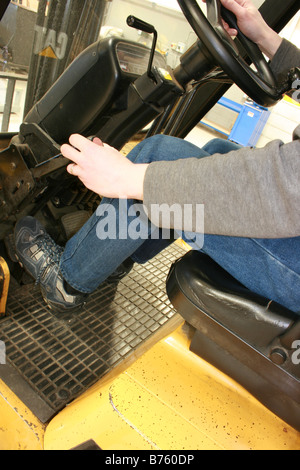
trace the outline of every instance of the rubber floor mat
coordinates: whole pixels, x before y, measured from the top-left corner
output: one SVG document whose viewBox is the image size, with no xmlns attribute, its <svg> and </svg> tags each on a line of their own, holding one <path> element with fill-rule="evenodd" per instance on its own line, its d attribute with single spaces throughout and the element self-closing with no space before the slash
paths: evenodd
<svg viewBox="0 0 300 470">
<path fill-rule="evenodd" d="M 176 314 L 168 300 L 165 287 L 166 279 L 171 263 L 185 252 L 180 246 L 174 244 L 144 265 L 135 265 L 128 275 L 117 283 L 103 283 L 98 290 L 91 295 L 85 307 L 77 314 L 60 315 L 52 313 L 45 305 L 41 297 L 39 288 L 31 284 L 9 293 L 7 309 L 7 317 L 0 321 L 0 340 L 4 342 L 6 349 L 6 365 L 0 366 L 0 376 L 30 408 L 32 403 L 39 418 L 45 422 L 76 397 L 119 364 Z"/>
</svg>

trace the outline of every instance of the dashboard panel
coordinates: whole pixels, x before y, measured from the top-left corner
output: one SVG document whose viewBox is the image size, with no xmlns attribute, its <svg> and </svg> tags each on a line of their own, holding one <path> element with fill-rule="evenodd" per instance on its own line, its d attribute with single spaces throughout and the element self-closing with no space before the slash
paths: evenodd
<svg viewBox="0 0 300 470">
<path fill-rule="evenodd" d="M 117 57 L 119 64 L 120 69 L 125 73 L 136 75 L 140 76 L 147 72 L 150 55 L 150 50 L 144 46 L 137 44 L 126 42 L 118 42 L 116 45 L 116 51 Z M 154 58 L 153 65 L 159 68 L 166 68 L 166 63 L 162 55 L 156 52 Z"/>
</svg>

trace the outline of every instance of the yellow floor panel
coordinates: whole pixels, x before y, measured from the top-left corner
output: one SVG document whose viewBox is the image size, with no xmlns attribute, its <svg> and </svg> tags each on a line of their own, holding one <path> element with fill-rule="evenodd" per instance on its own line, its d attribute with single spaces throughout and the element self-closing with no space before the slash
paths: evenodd
<svg viewBox="0 0 300 470">
<path fill-rule="evenodd" d="M 69 449 L 92 438 L 104 450 L 117 449 L 137 450 L 144 449 L 155 450 L 212 449 L 295 450 L 300 448 L 300 434 L 269 411 L 240 386 L 188 350 L 189 340 L 181 327 L 176 332 L 158 343 L 116 379 L 104 385 L 98 384 L 54 418 L 46 430 L 45 439 L 45 449 Z"/>
<path fill-rule="evenodd" d="M 44 446 L 43 443 L 44 427 L 36 417 L 31 412 L 10 390 L 0 379 L 0 450 L 43 450 Z"/>
</svg>

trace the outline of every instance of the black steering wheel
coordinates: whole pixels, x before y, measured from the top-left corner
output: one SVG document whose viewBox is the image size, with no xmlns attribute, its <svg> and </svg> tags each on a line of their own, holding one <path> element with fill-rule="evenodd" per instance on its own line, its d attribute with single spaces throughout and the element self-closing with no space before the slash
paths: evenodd
<svg viewBox="0 0 300 470">
<path fill-rule="evenodd" d="M 222 6 L 219 0 L 206 0 L 207 10 L 207 19 L 196 0 L 177 0 L 182 11 L 188 21 L 215 64 L 221 67 L 230 78 L 251 98 L 257 103 L 263 106 L 268 106 L 273 105 L 282 98 L 276 80 L 268 63 L 257 45 L 243 35 L 237 26 L 235 16 L 229 11 Z M 232 27 L 238 30 L 237 41 L 232 39 L 224 28 L 222 21 L 222 17 Z M 250 60 L 255 66 L 256 70 L 251 67 L 243 57 L 242 48 L 244 48 Z"/>
</svg>

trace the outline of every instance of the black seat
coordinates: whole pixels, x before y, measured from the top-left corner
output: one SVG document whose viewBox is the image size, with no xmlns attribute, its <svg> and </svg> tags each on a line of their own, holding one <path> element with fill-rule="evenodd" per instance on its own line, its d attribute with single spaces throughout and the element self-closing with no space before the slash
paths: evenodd
<svg viewBox="0 0 300 470">
<path fill-rule="evenodd" d="M 167 282 L 167 290 L 170 301 L 185 320 L 195 328 L 195 333 L 191 343 L 191 350 L 236 380 L 274 413 L 300 432 L 300 376 L 299 355 L 296 349 L 299 343 L 294 343 L 300 340 L 300 317 L 277 303 L 253 293 L 243 286 L 206 255 L 197 251 L 191 251 L 172 265 Z"/>
</svg>

